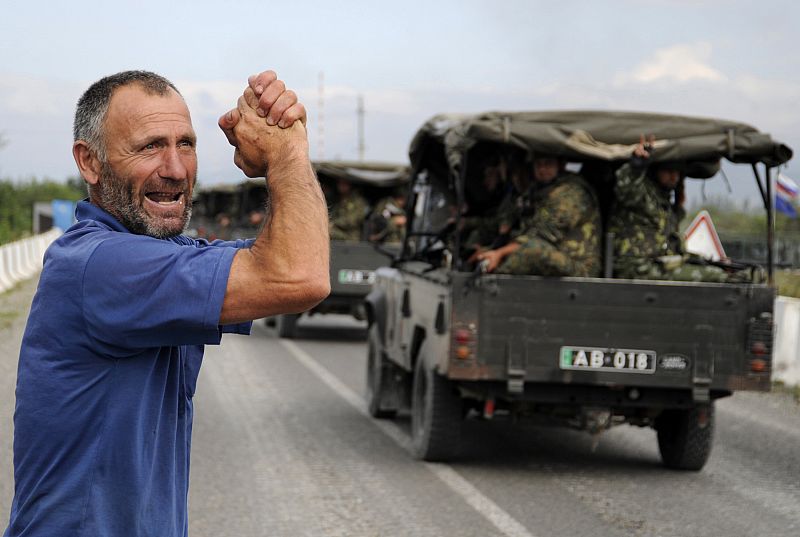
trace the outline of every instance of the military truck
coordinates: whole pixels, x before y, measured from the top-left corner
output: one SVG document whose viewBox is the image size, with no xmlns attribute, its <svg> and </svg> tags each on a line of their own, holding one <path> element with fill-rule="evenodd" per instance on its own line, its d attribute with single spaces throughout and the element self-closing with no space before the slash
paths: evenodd
<svg viewBox="0 0 800 537">
<path fill-rule="evenodd" d="M 190 222 L 191 228 L 186 231 L 191 236 L 212 240 L 219 239 L 226 240 L 253 237 L 258 231 L 262 223 L 267 192 L 267 188 L 263 179 L 250 179 L 237 183 L 226 183 L 200 186 L 194 190 L 192 216 Z"/>
<path fill-rule="evenodd" d="M 374 204 L 391 195 L 395 190 L 408 182 L 408 166 L 390 163 L 337 161 L 314 161 L 313 166 L 331 208 L 337 203 L 336 184 L 340 180 L 352 184 L 365 197 L 370 208 L 363 215 L 363 223 L 359 240 L 331 240 L 330 265 L 331 293 L 325 300 L 304 314 L 285 314 L 270 320 L 275 322 L 278 335 L 284 338 L 295 337 L 297 322 L 301 316 L 334 313 L 350 315 L 359 320 L 365 320 L 363 300 L 371 288 L 375 269 L 388 264 L 390 259 L 399 252 L 399 244 L 377 243 L 368 240 L 372 234 L 370 224 L 376 221 L 370 217 Z"/>
<path fill-rule="evenodd" d="M 388 419 L 400 412 L 410 412 L 413 455 L 426 461 L 445 461 L 457 456 L 464 420 L 508 417 L 577 428 L 597 435 L 618 423 L 655 428 L 663 464 L 673 469 L 698 470 L 705 465 L 712 447 L 715 401 L 739 390 L 769 391 L 773 332 L 772 255 L 768 254 L 768 284 L 735 284 L 613 279 L 611 237 L 606 238 L 604 275 L 600 278 L 523 276 L 485 273 L 470 263 L 464 248 L 460 222 L 487 199 L 477 187 L 482 155 L 496 153 L 508 161 L 521 158 L 529 163 L 532 155 L 554 155 L 571 162 L 595 188 L 603 210 L 611 201 L 615 169 L 628 160 L 642 133 L 655 135 L 658 142 L 652 161 L 686 161 L 688 176 L 702 180 L 716 174 L 721 159 L 751 167 L 767 214 L 766 245 L 772 252 L 774 223 L 772 184 L 776 167 L 791 159 L 792 150 L 746 124 L 723 120 L 643 113 L 587 111 L 548 111 L 436 116 L 423 125 L 412 141 L 408 226 L 401 253 L 391 266 L 377 269 L 372 290 L 365 300 L 368 321 L 367 402 L 372 417 Z"/>
</svg>

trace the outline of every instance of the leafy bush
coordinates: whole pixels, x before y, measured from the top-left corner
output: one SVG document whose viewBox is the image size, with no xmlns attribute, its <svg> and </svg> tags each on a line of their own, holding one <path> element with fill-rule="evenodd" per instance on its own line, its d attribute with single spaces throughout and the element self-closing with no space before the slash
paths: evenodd
<svg viewBox="0 0 800 537">
<path fill-rule="evenodd" d="M 800 272 L 788 270 L 786 271 L 775 271 L 775 282 L 779 295 L 791 297 L 800 298 Z"/>
<path fill-rule="evenodd" d="M 0 245 L 32 234 L 33 202 L 47 202 L 56 199 L 63 199 L 75 201 L 86 197 L 86 191 L 81 178 L 71 178 L 65 183 L 47 179 L 43 180 L 32 178 L 26 181 L 19 182 L 8 179 L 0 179 Z"/>
</svg>

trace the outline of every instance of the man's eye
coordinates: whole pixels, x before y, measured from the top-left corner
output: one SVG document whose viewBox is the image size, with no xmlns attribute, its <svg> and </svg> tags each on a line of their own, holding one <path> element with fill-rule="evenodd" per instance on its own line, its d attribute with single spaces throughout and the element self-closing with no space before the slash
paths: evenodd
<svg viewBox="0 0 800 537">
<path fill-rule="evenodd" d="M 150 150 L 155 149 L 156 145 L 155 143 L 148 143 L 142 147 L 142 150 Z"/>
</svg>

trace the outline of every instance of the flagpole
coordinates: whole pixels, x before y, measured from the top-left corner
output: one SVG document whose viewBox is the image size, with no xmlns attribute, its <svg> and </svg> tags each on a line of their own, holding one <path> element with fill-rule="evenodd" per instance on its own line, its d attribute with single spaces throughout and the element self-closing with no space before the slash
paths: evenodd
<svg viewBox="0 0 800 537">
<path fill-rule="evenodd" d="M 774 247 L 775 223 L 772 168 L 765 164 L 764 165 L 766 173 L 765 177 L 767 197 L 769 201 L 767 209 L 767 239 L 768 243 L 767 258 L 768 271 L 767 272 L 769 285 L 774 285 L 774 279 L 773 255 Z"/>
</svg>

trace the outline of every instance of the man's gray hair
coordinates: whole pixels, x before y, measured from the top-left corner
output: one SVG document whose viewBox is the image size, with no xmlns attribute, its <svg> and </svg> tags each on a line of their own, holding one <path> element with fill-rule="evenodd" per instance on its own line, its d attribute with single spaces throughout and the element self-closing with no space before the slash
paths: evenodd
<svg viewBox="0 0 800 537">
<path fill-rule="evenodd" d="M 102 162 L 106 162 L 106 152 L 104 132 L 104 121 L 111 99 L 115 90 L 120 87 L 132 84 L 138 84 L 149 94 L 163 96 L 171 89 L 180 95 L 176 87 L 168 80 L 162 76 L 148 71 L 136 70 L 122 72 L 102 78 L 90 86 L 78 101 L 75 116 L 73 129 L 74 141 L 84 140 Z"/>
</svg>

